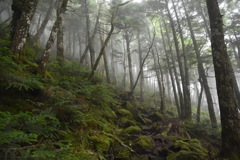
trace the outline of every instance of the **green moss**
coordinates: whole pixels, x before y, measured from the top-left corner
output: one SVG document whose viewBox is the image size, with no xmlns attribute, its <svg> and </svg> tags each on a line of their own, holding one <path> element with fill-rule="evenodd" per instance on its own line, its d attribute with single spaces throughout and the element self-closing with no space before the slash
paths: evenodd
<svg viewBox="0 0 240 160">
<path fill-rule="evenodd" d="M 159 112 L 155 112 L 155 115 L 158 117 L 159 121 L 163 121 L 164 119 L 164 115 Z"/>
<path fill-rule="evenodd" d="M 130 111 L 131 115 L 132 113 L 133 118 L 137 120 L 138 118 L 139 113 L 136 106 L 134 106 L 129 102 L 127 102 L 125 107 L 126 107 L 127 110 Z"/>
<path fill-rule="evenodd" d="M 109 120 L 116 120 L 117 118 L 117 116 L 114 111 L 110 110 L 106 110 L 108 111 L 102 111 L 102 116 L 108 119 Z"/>
<path fill-rule="evenodd" d="M 139 138 L 137 138 L 134 145 L 134 149 L 138 152 L 146 152 L 148 150 L 154 149 L 153 148 L 155 144 L 155 143 L 151 137 L 147 136 L 139 136 Z"/>
<path fill-rule="evenodd" d="M 103 152 L 107 152 L 109 149 L 111 145 L 111 144 L 114 140 L 111 138 L 107 136 L 102 134 L 97 134 L 99 135 L 95 135 L 90 137 L 94 145 L 98 152 L 102 153 Z"/>
<path fill-rule="evenodd" d="M 149 124 L 153 123 L 152 122 L 150 119 L 146 118 L 144 118 L 146 123 Z"/>
<path fill-rule="evenodd" d="M 118 112 L 120 115 L 121 116 L 125 117 L 132 118 L 132 116 L 131 112 L 125 109 L 119 109 Z"/>
<path fill-rule="evenodd" d="M 123 117 L 121 119 L 120 117 L 120 122 L 121 126 L 125 128 L 126 127 L 128 127 L 136 125 L 136 122 L 132 120 L 127 119 L 129 118 Z"/>
<path fill-rule="evenodd" d="M 180 151 L 175 153 L 173 153 L 167 157 L 167 160 L 200 160 L 206 158 L 208 155 L 208 151 L 203 147 L 202 146 L 199 140 L 195 139 L 187 140 L 183 140 L 184 139 L 180 140 L 176 140 L 174 143 L 174 147 L 180 149 Z"/>
<path fill-rule="evenodd" d="M 125 148 L 121 148 L 121 150 L 120 148 L 116 157 L 118 159 L 125 160 L 129 160 L 130 158 L 130 154 L 129 149 Z"/>
<path fill-rule="evenodd" d="M 130 134 L 139 134 L 141 132 L 141 128 L 137 126 L 131 126 L 127 128 L 124 130 L 125 133 Z"/>
</svg>

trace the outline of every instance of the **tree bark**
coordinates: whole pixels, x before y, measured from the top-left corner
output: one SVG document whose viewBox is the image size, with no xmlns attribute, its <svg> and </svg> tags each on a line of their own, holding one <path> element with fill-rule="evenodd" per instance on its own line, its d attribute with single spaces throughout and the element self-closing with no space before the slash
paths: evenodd
<svg viewBox="0 0 240 160">
<path fill-rule="evenodd" d="M 46 15 L 44 19 L 41 24 L 40 28 L 38 29 L 36 34 L 34 35 L 34 39 L 37 40 L 39 40 L 41 37 L 49 21 L 52 14 L 53 9 L 53 5 L 55 1 L 56 0 L 52 0 L 49 5 L 50 5 L 46 13 Z"/>
<path fill-rule="evenodd" d="M 240 154 L 239 150 L 240 146 L 240 128 L 239 111 L 237 107 L 237 101 L 234 95 L 233 82 L 231 74 L 230 63 L 229 56 L 228 58 L 227 50 L 224 39 L 223 24 L 222 15 L 221 15 L 217 0 L 206 0 L 209 15 L 211 32 L 211 40 L 212 54 L 215 72 L 216 81 L 220 110 L 222 129 L 222 155 L 224 158 L 235 159 L 240 159 Z"/>
<path fill-rule="evenodd" d="M 29 28 L 38 3 L 38 0 L 13 0 L 12 7 L 13 12 L 13 16 L 11 24 L 11 42 L 12 40 L 11 49 L 13 53 L 13 54 L 17 54 L 20 56 L 21 56 L 24 49 L 27 38 L 29 32 Z"/>
<path fill-rule="evenodd" d="M 164 50 L 167 61 L 167 64 L 171 80 L 172 84 L 173 90 L 175 101 L 175 102 L 177 109 L 179 118 L 181 118 L 181 109 L 179 103 L 178 97 L 175 84 L 174 79 L 174 78 L 171 67 L 169 55 L 167 52 L 166 44 L 162 29 L 161 27 L 161 35 L 162 37 Z M 168 34 L 167 32 L 166 34 Z"/>
<path fill-rule="evenodd" d="M 130 89 L 131 91 L 134 85 L 133 75 L 132 66 L 132 60 L 130 46 L 130 39 L 128 31 L 126 31 L 124 36 L 126 43 L 127 56 L 128 60 L 129 77 L 130 85 Z"/>
<path fill-rule="evenodd" d="M 167 53 L 166 51 L 166 54 L 170 54 L 168 56 L 169 60 L 171 59 L 173 69 L 173 73 L 175 77 L 176 84 L 178 93 L 179 94 L 179 98 L 180 104 L 179 102 L 180 110 L 179 108 L 180 117 L 178 117 L 182 119 L 185 111 L 183 96 L 181 89 L 181 88 L 177 72 L 175 61 L 173 57 L 173 52 L 170 40 L 170 37 L 168 31 L 167 26 L 164 20 L 163 21 L 166 32 L 166 35 L 169 48 L 169 52 Z"/>
<path fill-rule="evenodd" d="M 173 19 L 171 15 L 167 0 L 165 0 L 166 7 L 167 11 L 167 15 L 169 19 L 172 32 L 174 40 L 175 47 L 177 56 L 177 60 L 179 68 L 181 78 L 182 82 L 182 86 L 186 86 L 184 85 L 186 84 L 185 81 L 184 71 L 183 69 L 182 58 L 180 54 L 179 44 L 174 23 Z M 184 98 L 182 94 L 181 87 L 178 87 L 178 90 L 179 88 L 181 92 L 180 99 L 180 103 L 182 112 L 181 113 L 181 118 L 186 120 L 190 120 L 192 119 L 191 114 L 187 114 L 188 116 L 186 117 L 186 110 L 187 112 L 185 105 Z M 191 112 L 191 110 L 188 110 L 188 112 Z M 182 87 L 184 88 L 186 87 Z"/>
<path fill-rule="evenodd" d="M 185 111 L 184 119 L 189 120 L 187 119 L 191 120 L 192 114 L 191 104 L 190 87 L 188 68 L 188 64 L 186 56 L 186 50 L 182 29 L 179 18 L 177 12 L 176 7 L 173 1 L 174 0 L 172 0 L 175 16 L 177 20 L 178 27 L 178 31 L 180 36 L 182 47 L 182 51 L 184 66 L 183 64 L 184 71 L 183 76 L 185 81 L 182 81 L 183 91 L 184 100 L 185 108 L 186 113 Z"/>
<path fill-rule="evenodd" d="M 68 1 L 69 0 L 63 0 L 61 6 L 59 13 L 58 15 L 57 13 L 57 17 L 52 28 L 51 33 L 48 40 L 46 45 L 45 50 L 42 57 L 38 67 L 39 73 L 44 76 L 45 76 L 46 71 L 49 58 L 51 50 L 56 38 L 58 32 L 61 24 L 62 22 L 64 12 L 65 13 Z"/>
<path fill-rule="evenodd" d="M 109 68 L 108 61 L 106 54 L 106 52 L 104 49 L 103 53 L 103 57 L 105 70 L 106 80 L 109 85 L 111 83 L 110 78 Z M 99 35 L 102 47 L 104 44 L 104 38 L 102 34 L 100 32 Z"/>
<path fill-rule="evenodd" d="M 208 105 L 208 109 L 211 122 L 211 124 L 213 128 L 217 127 L 217 122 L 214 109 L 212 97 L 208 83 L 207 79 L 203 65 L 202 58 L 201 60 L 199 48 L 196 40 L 194 31 L 193 30 L 191 21 L 187 11 L 186 8 L 184 1 L 182 0 L 182 2 L 186 17 L 188 25 L 190 32 L 191 38 L 194 46 L 194 50 L 197 58 L 198 65 L 198 69 L 199 75 L 202 81 L 206 95 Z"/>
<path fill-rule="evenodd" d="M 141 73 L 140 78 L 140 102 L 143 102 L 144 100 L 144 73 L 142 68 L 140 75 Z M 138 29 L 137 35 L 138 45 L 139 59 L 139 64 L 140 68 L 143 60 L 143 58 L 141 46 L 140 36 L 140 32 Z"/>
</svg>

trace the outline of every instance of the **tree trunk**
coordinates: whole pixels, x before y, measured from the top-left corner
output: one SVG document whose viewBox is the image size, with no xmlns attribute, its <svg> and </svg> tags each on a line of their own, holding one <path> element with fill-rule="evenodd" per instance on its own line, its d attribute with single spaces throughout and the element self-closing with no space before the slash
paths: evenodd
<svg viewBox="0 0 240 160">
<path fill-rule="evenodd" d="M 112 82 L 115 86 L 117 84 L 116 77 L 115 69 L 114 54 L 113 42 L 111 39 L 111 64 L 112 72 L 111 70 L 112 74 Z"/>
<path fill-rule="evenodd" d="M 107 46 L 110 39 L 114 30 L 113 19 L 115 16 L 112 15 L 111 26 L 111 28 L 102 46 L 99 54 L 92 69 L 92 72 L 90 78 L 92 78 L 95 72 L 100 61 L 102 55 L 104 54 L 106 46 Z"/>
<path fill-rule="evenodd" d="M 180 36 L 182 47 L 182 51 L 184 66 L 184 80 L 186 81 L 182 81 L 183 89 L 183 90 L 185 109 L 186 110 L 184 118 L 184 119 L 188 120 L 187 119 L 191 120 L 192 114 L 191 104 L 190 87 L 188 65 L 186 56 L 186 52 L 184 39 L 182 31 L 182 29 L 179 18 L 177 12 L 176 7 L 173 1 L 174 0 L 172 0 L 174 12 L 177 20 L 178 27 L 178 31 Z"/>
<path fill-rule="evenodd" d="M 180 107 L 177 93 L 175 84 L 173 75 L 170 62 L 169 54 L 167 52 L 166 44 L 162 29 L 161 27 L 161 35 L 162 37 L 164 50 L 167 61 L 167 64 L 171 80 L 172 84 L 173 90 L 175 101 L 175 102 L 177 109 L 179 118 L 181 118 L 181 111 Z M 167 32 L 166 34 L 168 34 Z"/>
<path fill-rule="evenodd" d="M 13 12 L 13 16 L 11 24 L 11 40 L 12 42 L 11 49 L 13 53 L 13 54 L 17 54 L 20 56 L 21 56 L 26 42 L 29 31 L 30 24 L 36 9 L 38 2 L 38 0 L 13 0 L 12 7 Z"/>
<path fill-rule="evenodd" d="M 58 15 L 57 13 L 57 17 L 55 22 L 54 23 L 53 27 L 51 31 L 51 33 L 47 42 L 45 50 L 41 59 L 40 63 L 38 67 L 39 73 L 44 76 L 45 76 L 46 71 L 49 58 L 51 50 L 55 40 L 61 24 L 62 22 L 63 14 L 65 13 L 68 1 L 69 0 L 63 0 L 61 6 L 59 13 Z"/>
<path fill-rule="evenodd" d="M 130 84 L 130 89 L 131 91 L 134 85 L 133 75 L 132 66 L 132 61 L 130 47 L 130 39 L 128 31 L 127 32 L 126 30 L 125 35 L 124 37 L 126 42 L 126 46 L 128 61 L 129 76 Z"/>
<path fill-rule="evenodd" d="M 162 68 L 160 64 L 160 60 L 159 56 L 160 56 L 157 50 L 157 48 L 155 48 L 156 50 L 157 55 L 157 59 L 158 67 L 160 72 L 161 84 L 159 85 L 163 86 L 160 88 L 162 88 L 161 101 L 161 108 L 160 109 L 161 113 L 164 113 L 166 108 L 165 105 L 165 90 L 164 79 L 163 72 Z"/>
<path fill-rule="evenodd" d="M 185 79 L 183 67 L 181 55 L 180 56 L 179 44 L 176 32 L 175 27 L 173 20 L 173 17 L 172 19 L 170 11 L 169 9 L 168 2 L 169 1 L 165 0 L 166 6 L 167 4 L 166 10 L 167 8 L 167 12 L 168 14 L 167 15 L 169 19 L 172 32 L 174 40 L 175 47 L 177 55 L 177 60 L 179 68 L 183 88 L 186 88 L 184 87 L 186 83 L 185 84 Z M 191 109 L 190 111 L 189 109 L 185 107 L 185 103 L 183 97 L 184 99 L 183 95 L 180 95 L 181 110 L 182 110 L 181 114 L 181 118 L 185 119 L 186 120 L 191 120 L 192 118 L 191 119 L 191 114 L 187 114 L 187 113 L 191 113 Z M 181 92 L 181 88 L 180 86 L 178 87 L 180 90 Z M 178 81 L 179 85 L 181 84 Z M 175 73 L 176 75 L 176 72 Z M 177 76 L 176 77 L 177 79 Z M 184 91 L 183 92 L 184 94 Z"/>
<path fill-rule="evenodd" d="M 55 0 L 52 0 L 49 5 L 50 5 L 48 9 L 45 17 L 41 24 L 40 28 L 38 29 L 36 34 L 34 35 L 34 39 L 38 41 L 41 37 L 49 21 L 52 14 L 53 8 L 53 7 Z"/>
<path fill-rule="evenodd" d="M 59 28 L 59 30 L 57 34 L 57 60 L 60 65 L 62 65 L 64 61 L 64 46 L 63 44 L 64 42 L 63 39 L 64 41 L 63 36 L 63 24 L 61 21 Z"/>
<path fill-rule="evenodd" d="M 92 44 L 98 29 L 99 24 L 99 20 L 101 8 L 101 6 L 100 4 L 98 11 L 98 13 L 94 28 L 93 32 L 90 38 L 91 39 L 87 38 L 88 39 L 89 39 L 87 42 L 87 44 L 81 57 L 80 58 L 80 63 L 83 64 L 83 62 L 86 56 L 89 49 L 90 49 L 90 55 L 92 51 L 92 54 L 94 54 L 94 58 L 92 57 L 94 60 L 95 62 L 95 53 L 93 44 Z M 91 34 L 87 32 L 87 37 Z M 90 48 L 91 46 L 91 50 Z"/>
<path fill-rule="evenodd" d="M 185 111 L 184 102 L 182 93 L 180 84 L 178 76 L 176 67 L 174 58 L 173 57 L 173 52 L 171 44 L 169 35 L 167 27 L 165 22 L 163 19 L 165 29 L 166 31 L 167 40 L 169 47 L 169 52 L 167 53 L 166 51 L 166 55 L 167 54 L 171 55 L 167 57 L 169 57 L 169 61 L 171 58 L 173 69 L 173 74 L 175 75 L 175 79 L 177 87 L 178 95 L 179 93 L 180 107 L 180 117 L 178 117 L 182 119 Z"/>
<path fill-rule="evenodd" d="M 221 15 L 217 0 L 206 0 L 209 15 L 211 32 L 211 42 L 213 61 L 214 65 L 217 89 L 220 108 L 221 119 L 222 129 L 222 155 L 224 158 L 235 159 L 240 159 L 240 154 L 239 150 L 240 146 L 240 128 L 239 111 L 237 107 L 237 101 L 234 95 L 233 82 L 231 74 L 230 63 L 229 56 L 228 58 L 227 50 L 224 39 L 222 15 Z"/>
<path fill-rule="evenodd" d="M 143 90 L 144 86 L 144 73 L 142 68 L 140 75 L 141 73 L 140 78 L 140 102 L 143 102 L 144 100 L 144 88 Z M 141 45 L 140 38 L 140 32 L 138 29 L 137 35 L 138 45 L 139 59 L 139 64 L 141 68 L 141 64 L 143 60 Z"/>
<path fill-rule="evenodd" d="M 200 122 L 201 110 L 201 104 L 203 92 L 203 86 L 201 80 L 199 80 L 201 85 L 201 90 L 198 98 L 197 109 L 197 122 Z"/>
<path fill-rule="evenodd" d="M 184 9 L 187 20 L 188 25 L 190 32 L 191 38 L 194 46 L 194 50 L 197 58 L 198 66 L 198 70 L 200 78 L 202 81 L 206 95 L 208 105 L 208 109 L 211 122 L 213 128 L 215 128 L 217 126 L 217 122 L 214 109 L 212 97 L 208 83 L 207 79 L 203 65 L 202 60 L 200 56 L 200 53 L 198 45 L 196 40 L 195 35 L 193 30 L 191 21 L 187 11 L 183 0 L 182 1 L 182 2 Z"/>
<path fill-rule="evenodd" d="M 110 84 L 111 83 L 110 78 L 109 69 L 108 60 L 106 55 L 106 51 L 104 49 L 103 53 L 104 51 L 103 56 L 104 64 L 106 77 L 107 83 Z M 102 34 L 100 32 L 99 35 L 102 47 L 104 44 L 104 38 Z"/>
</svg>

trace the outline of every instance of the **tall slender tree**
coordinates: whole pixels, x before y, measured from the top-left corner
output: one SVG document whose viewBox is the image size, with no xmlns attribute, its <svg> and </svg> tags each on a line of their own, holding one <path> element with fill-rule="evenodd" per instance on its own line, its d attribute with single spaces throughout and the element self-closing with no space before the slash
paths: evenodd
<svg viewBox="0 0 240 160">
<path fill-rule="evenodd" d="M 240 146 L 240 128 L 239 111 L 237 107 L 237 103 L 234 94 L 234 87 L 232 78 L 231 74 L 230 63 L 224 38 L 223 26 L 223 22 L 219 7 L 217 0 L 206 0 L 210 22 L 211 34 L 211 42 L 213 62 L 215 71 L 216 82 L 219 102 L 221 119 L 222 131 L 222 155 L 224 158 L 235 159 L 240 159 L 240 154 L 239 150 Z"/>
</svg>

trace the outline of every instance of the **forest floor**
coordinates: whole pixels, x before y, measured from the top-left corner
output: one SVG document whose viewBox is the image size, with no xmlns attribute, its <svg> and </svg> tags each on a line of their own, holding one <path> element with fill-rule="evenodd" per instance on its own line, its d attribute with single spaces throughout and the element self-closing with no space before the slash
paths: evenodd
<svg viewBox="0 0 240 160">
<path fill-rule="evenodd" d="M 166 101 L 166 110 L 163 114 L 159 110 L 159 99 L 158 94 L 146 94 L 144 102 L 140 103 L 137 99 L 126 99 L 126 91 L 119 87 L 105 83 L 104 77 L 96 76 L 90 79 L 91 72 L 87 69 L 77 63 L 67 61 L 60 66 L 55 60 L 48 64 L 48 73 L 43 77 L 37 73 L 36 53 L 41 52 L 41 48 L 28 46 L 26 50 L 27 59 L 19 60 L 16 56 L 11 54 L 9 47 L 10 42 L 5 40 L 0 39 L 0 132 L 0 159 L 7 160 L 23 159 L 30 160 L 40 159 L 43 160 L 210 160 L 217 155 L 220 140 L 219 131 L 212 130 L 209 124 L 190 122 L 182 122 L 177 117 L 176 107 L 170 103 Z M 138 95 L 137 90 L 134 94 Z"/>
</svg>

